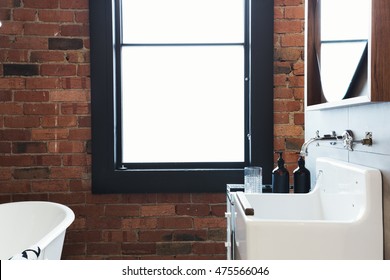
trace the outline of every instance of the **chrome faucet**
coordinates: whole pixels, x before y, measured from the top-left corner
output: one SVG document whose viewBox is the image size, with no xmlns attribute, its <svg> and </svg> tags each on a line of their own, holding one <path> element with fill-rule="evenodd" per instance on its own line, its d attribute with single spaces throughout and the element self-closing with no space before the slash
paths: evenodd
<svg viewBox="0 0 390 280">
<path fill-rule="evenodd" d="M 364 139 L 357 141 L 354 140 L 352 131 L 350 130 L 345 130 L 341 136 L 337 136 L 337 135 L 333 130 L 332 134 L 325 134 L 325 135 L 321 137 L 318 130 L 316 131 L 316 135 L 315 137 L 310 139 L 303 144 L 301 148 L 300 155 L 303 156 L 307 156 L 308 154 L 308 146 L 312 143 L 318 141 L 333 141 L 331 140 L 338 141 L 338 140 L 342 141 L 345 148 L 350 151 L 354 151 L 352 147 L 353 143 L 360 143 L 363 145 L 371 146 L 372 144 L 372 133 L 370 132 L 366 132 L 366 136 Z M 336 144 L 336 142 L 331 142 L 332 146 Z"/>
<path fill-rule="evenodd" d="M 333 131 L 331 135 L 329 134 L 325 134 L 325 135 L 321 137 L 319 134 L 319 133 L 318 129 L 316 132 L 316 136 L 313 138 L 311 138 L 302 145 L 300 153 L 301 156 L 307 156 L 308 154 L 308 146 L 312 143 L 317 141 L 321 141 L 328 140 L 326 141 L 337 140 L 335 141 L 343 139 L 342 138 L 342 136 L 337 136 L 335 132 Z"/>
</svg>

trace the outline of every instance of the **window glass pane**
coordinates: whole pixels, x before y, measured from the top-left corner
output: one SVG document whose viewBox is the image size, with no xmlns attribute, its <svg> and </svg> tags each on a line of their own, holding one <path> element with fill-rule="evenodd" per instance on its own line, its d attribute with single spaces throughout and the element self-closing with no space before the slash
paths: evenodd
<svg viewBox="0 0 390 280">
<path fill-rule="evenodd" d="M 122 0 L 123 28 L 123 43 L 227 43 L 240 43 L 244 41 L 244 0 L 139 0 Z"/>
<path fill-rule="evenodd" d="M 244 46 L 195 46 L 157 47 L 123 47 L 122 52 L 122 100 L 123 162 L 134 163 L 211 162 L 244 162 L 245 132 L 244 107 Z"/>
</svg>

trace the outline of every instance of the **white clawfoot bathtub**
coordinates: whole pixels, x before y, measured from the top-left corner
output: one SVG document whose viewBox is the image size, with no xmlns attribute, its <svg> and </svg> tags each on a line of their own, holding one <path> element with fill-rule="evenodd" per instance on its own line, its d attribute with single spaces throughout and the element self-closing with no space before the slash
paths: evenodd
<svg viewBox="0 0 390 280">
<path fill-rule="evenodd" d="M 25 202 L 16 202 L 0 204 L 0 222 L 1 226 L 0 235 L 0 260 L 6 260 L 21 253 L 26 249 L 40 247 L 39 259 L 60 260 L 66 229 L 74 220 L 75 216 L 72 210 L 66 206 L 56 203 L 40 201 L 27 201 Z"/>
</svg>

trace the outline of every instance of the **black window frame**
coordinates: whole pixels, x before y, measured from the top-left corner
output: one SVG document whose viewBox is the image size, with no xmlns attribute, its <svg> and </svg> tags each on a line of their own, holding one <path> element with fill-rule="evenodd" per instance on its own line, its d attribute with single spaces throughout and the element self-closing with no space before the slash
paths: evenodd
<svg viewBox="0 0 390 280">
<path fill-rule="evenodd" d="M 247 47 L 251 55 L 247 57 L 246 63 L 250 66 L 249 81 L 246 104 L 248 113 L 246 121 L 247 125 L 246 158 L 244 163 L 166 164 L 149 166 L 143 165 L 139 167 L 126 165 L 121 162 L 120 153 L 120 115 L 118 111 L 120 107 L 116 92 L 118 88 L 118 78 L 120 71 L 120 63 L 118 63 L 118 21 L 119 1 L 113 0 L 92 0 L 90 5 L 91 69 L 91 99 L 92 121 L 92 193 L 185 192 L 224 192 L 228 183 L 243 183 L 243 167 L 249 165 L 258 165 L 263 167 L 263 182 L 269 184 L 273 165 L 273 11 L 274 7 L 273 0 L 246 0 L 250 23 L 247 27 L 248 33 Z"/>
</svg>

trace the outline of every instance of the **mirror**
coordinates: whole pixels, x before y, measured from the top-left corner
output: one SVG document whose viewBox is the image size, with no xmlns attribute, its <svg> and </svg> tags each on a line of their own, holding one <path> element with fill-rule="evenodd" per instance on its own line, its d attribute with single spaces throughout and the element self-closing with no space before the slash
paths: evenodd
<svg viewBox="0 0 390 280">
<path fill-rule="evenodd" d="M 370 23 L 371 0 L 318 0 L 317 11 L 320 16 L 318 32 L 317 51 L 317 56 L 319 65 L 322 89 L 326 101 L 330 102 L 342 100 L 347 97 L 354 79 L 362 66 L 367 59 L 367 53 Z"/>
</svg>

